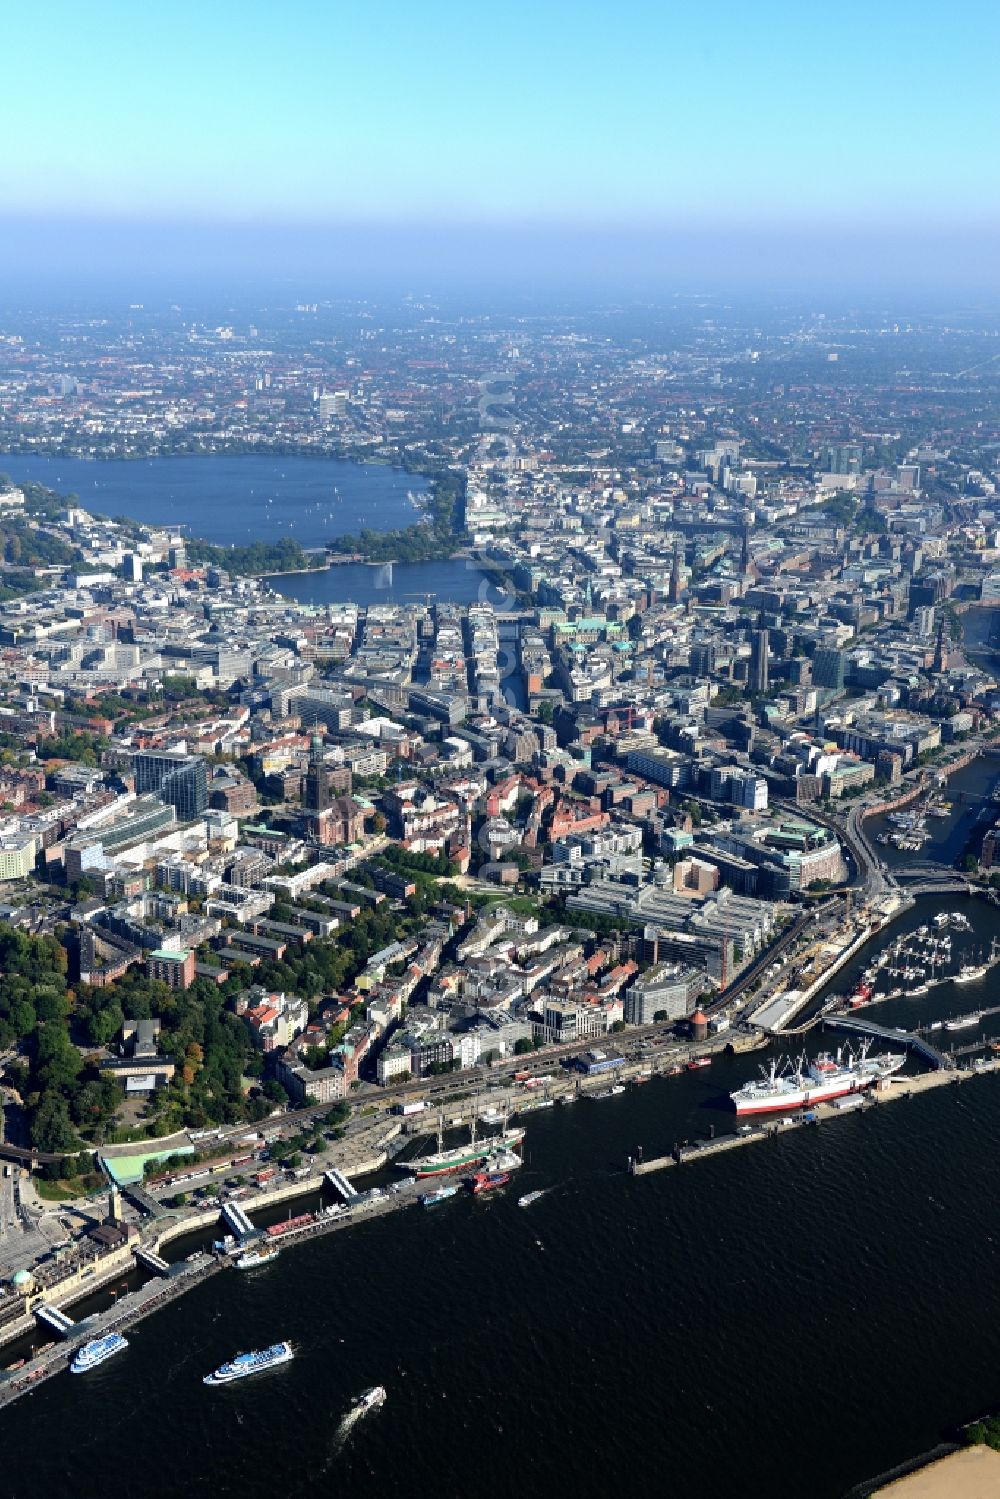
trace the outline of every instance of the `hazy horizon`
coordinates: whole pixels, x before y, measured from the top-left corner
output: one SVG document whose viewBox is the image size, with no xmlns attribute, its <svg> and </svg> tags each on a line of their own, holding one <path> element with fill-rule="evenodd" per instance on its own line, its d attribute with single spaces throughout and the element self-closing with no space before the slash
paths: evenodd
<svg viewBox="0 0 1000 1499">
<path fill-rule="evenodd" d="M 956 232 L 944 227 L 917 232 L 905 226 L 776 225 L 569 225 L 554 223 L 329 223 L 18 216 L 0 213 L 0 277 L 5 301 L 49 295 L 100 296 L 112 291 L 124 300 L 221 292 L 281 292 L 298 297 L 475 294 L 592 300 L 617 297 L 663 299 L 678 295 L 757 297 L 780 301 L 870 298 L 893 306 L 909 301 L 940 306 L 994 299 L 1000 248 L 1000 225 Z"/>
</svg>

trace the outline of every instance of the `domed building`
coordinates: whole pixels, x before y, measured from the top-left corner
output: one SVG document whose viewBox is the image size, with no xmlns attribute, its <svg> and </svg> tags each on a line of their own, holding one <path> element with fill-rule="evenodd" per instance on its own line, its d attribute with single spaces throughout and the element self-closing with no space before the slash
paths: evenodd
<svg viewBox="0 0 1000 1499">
<path fill-rule="evenodd" d="M 12 1278 L 12 1286 L 16 1294 L 26 1296 L 30 1294 L 34 1288 L 34 1280 L 30 1271 L 23 1269 L 17 1271 Z"/>
<path fill-rule="evenodd" d="M 706 1041 L 708 1033 L 708 1020 L 703 1010 L 699 1006 L 691 1016 L 689 1022 L 692 1039 L 698 1042 Z"/>
</svg>

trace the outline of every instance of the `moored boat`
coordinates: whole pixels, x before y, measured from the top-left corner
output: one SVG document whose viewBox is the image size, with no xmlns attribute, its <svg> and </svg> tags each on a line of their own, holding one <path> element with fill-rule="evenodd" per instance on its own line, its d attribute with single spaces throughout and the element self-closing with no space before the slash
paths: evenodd
<svg viewBox="0 0 1000 1499">
<path fill-rule="evenodd" d="M 949 1032 L 958 1031 L 976 1026 L 980 1023 L 982 1016 L 980 1012 L 975 1012 L 971 1014 L 954 1018 L 944 1023 L 944 1029 Z"/>
<path fill-rule="evenodd" d="M 438 1188 L 428 1193 L 422 1194 L 419 1199 L 422 1206 L 428 1208 L 457 1195 L 458 1188 L 450 1185 Z"/>
<path fill-rule="evenodd" d="M 869 1057 L 869 1043 L 865 1042 L 857 1055 L 839 1050 L 834 1056 L 827 1052 L 820 1053 L 813 1062 L 807 1063 L 804 1056 L 793 1062 L 786 1060 L 784 1067 L 775 1059 L 759 1079 L 746 1084 L 730 1096 L 738 1115 L 790 1110 L 830 1101 L 838 1097 L 863 1090 L 889 1078 L 905 1064 L 905 1054 L 887 1053 Z"/>
<path fill-rule="evenodd" d="M 504 1129 L 500 1134 L 477 1141 L 474 1133 L 472 1139 L 467 1145 L 449 1148 L 443 1148 L 441 1129 L 438 1133 L 438 1149 L 429 1155 L 397 1163 L 399 1168 L 410 1172 L 418 1178 L 447 1174 L 484 1163 L 494 1152 L 503 1149 L 511 1149 L 523 1140 L 525 1132 L 523 1128 Z"/>
<path fill-rule="evenodd" d="M 128 1347 L 128 1341 L 119 1333 L 112 1333 L 86 1343 L 79 1349 L 70 1365 L 70 1373 L 79 1374 L 87 1372 Z"/>
<path fill-rule="evenodd" d="M 476 1173 L 468 1182 L 469 1187 L 474 1196 L 495 1190 L 507 1184 L 510 1179 L 510 1171 L 497 1171 L 493 1172 L 481 1171 Z"/>
<path fill-rule="evenodd" d="M 246 1250 L 235 1260 L 236 1267 L 240 1270 L 249 1270 L 269 1263 L 279 1257 L 280 1251 L 276 1244 L 262 1243 Z"/>
</svg>

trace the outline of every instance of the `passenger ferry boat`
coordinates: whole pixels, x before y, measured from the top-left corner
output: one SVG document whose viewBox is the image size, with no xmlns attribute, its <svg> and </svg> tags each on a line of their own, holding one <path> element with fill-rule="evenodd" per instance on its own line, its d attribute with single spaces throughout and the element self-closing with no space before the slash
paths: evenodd
<svg viewBox="0 0 1000 1499">
<path fill-rule="evenodd" d="M 239 1354 L 203 1379 L 203 1383 L 211 1387 L 231 1383 L 289 1362 L 293 1357 L 291 1342 L 284 1341 L 265 1349 Z"/>
<path fill-rule="evenodd" d="M 100 1338 L 89 1341 L 79 1349 L 70 1365 L 70 1372 L 76 1374 L 87 1372 L 128 1347 L 128 1341 L 119 1333 L 112 1333 Z"/>
</svg>

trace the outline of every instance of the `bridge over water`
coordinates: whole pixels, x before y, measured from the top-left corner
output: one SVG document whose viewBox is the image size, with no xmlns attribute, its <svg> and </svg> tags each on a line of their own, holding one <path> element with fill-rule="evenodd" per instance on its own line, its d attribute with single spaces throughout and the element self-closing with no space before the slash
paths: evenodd
<svg viewBox="0 0 1000 1499">
<path fill-rule="evenodd" d="M 928 861 L 916 861 L 895 867 L 893 872 L 897 880 L 905 882 L 910 893 L 915 893 L 915 887 L 925 888 L 929 893 L 950 891 L 971 894 L 975 889 L 969 880 L 953 868 Z"/>
<path fill-rule="evenodd" d="M 955 1067 L 954 1059 L 940 1051 L 925 1038 L 913 1033 L 887 1028 L 856 1016 L 829 1016 L 824 1018 L 824 1025 L 830 1029 L 892 1044 L 917 1053 L 937 1070 L 949 1070 Z"/>
<path fill-rule="evenodd" d="M 359 1195 L 350 1182 L 343 1173 L 335 1168 L 331 1168 L 324 1173 L 326 1179 L 334 1190 L 338 1192 L 345 1202 L 353 1201 Z"/>
</svg>

